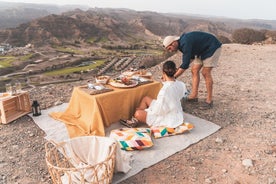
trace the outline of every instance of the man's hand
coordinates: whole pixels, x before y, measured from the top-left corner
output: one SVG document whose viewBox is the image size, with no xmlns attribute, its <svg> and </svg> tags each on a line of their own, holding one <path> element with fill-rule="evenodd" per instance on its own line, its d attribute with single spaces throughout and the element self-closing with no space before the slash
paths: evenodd
<svg viewBox="0 0 276 184">
<path fill-rule="evenodd" d="M 174 76 L 175 78 L 175 79 L 179 77 L 182 73 L 184 73 L 186 69 L 178 68 L 178 69 Z"/>
</svg>

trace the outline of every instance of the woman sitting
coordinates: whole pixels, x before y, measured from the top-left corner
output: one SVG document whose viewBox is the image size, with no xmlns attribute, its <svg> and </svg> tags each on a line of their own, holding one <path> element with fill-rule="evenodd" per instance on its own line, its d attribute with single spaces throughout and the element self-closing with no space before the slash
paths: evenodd
<svg viewBox="0 0 276 184">
<path fill-rule="evenodd" d="M 187 91 L 185 83 L 182 82 L 175 79 L 174 76 L 177 70 L 175 63 L 172 61 L 166 61 L 163 65 L 163 70 L 162 74 L 163 86 L 160 90 L 158 94 L 157 99 L 153 99 L 147 96 L 144 97 L 140 103 L 140 104 L 136 109 L 134 116 L 131 120 L 119 120 L 124 125 L 130 127 L 136 127 L 139 122 L 145 123 L 149 126 L 165 126 L 170 128 L 174 128 L 182 124 L 183 124 L 183 113 L 180 99 L 181 100 Z"/>
</svg>

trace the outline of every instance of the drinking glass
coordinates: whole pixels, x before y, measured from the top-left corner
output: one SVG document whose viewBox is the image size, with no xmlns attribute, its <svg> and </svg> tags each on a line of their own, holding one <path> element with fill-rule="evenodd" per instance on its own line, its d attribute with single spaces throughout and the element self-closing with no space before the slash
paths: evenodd
<svg viewBox="0 0 276 184">
<path fill-rule="evenodd" d="M 22 87 L 20 82 L 16 82 L 15 85 L 16 93 L 18 94 L 22 92 Z"/>
<path fill-rule="evenodd" d="M 89 80 L 87 84 L 88 88 L 89 89 L 93 89 L 94 87 L 93 82 Z"/>
<path fill-rule="evenodd" d="M 8 94 L 12 95 L 12 86 L 9 82 L 8 84 L 5 84 L 6 91 Z"/>
</svg>

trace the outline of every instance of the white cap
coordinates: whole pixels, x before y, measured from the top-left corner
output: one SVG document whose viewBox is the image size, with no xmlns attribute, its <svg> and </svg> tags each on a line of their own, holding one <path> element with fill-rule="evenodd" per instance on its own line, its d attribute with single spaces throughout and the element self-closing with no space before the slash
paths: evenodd
<svg viewBox="0 0 276 184">
<path fill-rule="evenodd" d="M 178 36 L 169 36 L 165 37 L 163 41 L 163 45 L 165 48 L 169 46 L 172 42 L 180 39 L 180 37 Z"/>
</svg>

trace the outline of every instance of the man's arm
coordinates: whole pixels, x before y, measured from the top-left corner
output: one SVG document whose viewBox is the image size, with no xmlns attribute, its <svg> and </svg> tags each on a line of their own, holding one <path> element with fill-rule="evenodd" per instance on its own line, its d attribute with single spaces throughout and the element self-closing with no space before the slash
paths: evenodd
<svg viewBox="0 0 276 184">
<path fill-rule="evenodd" d="M 183 73 L 185 73 L 183 72 L 187 69 L 180 68 L 179 67 L 177 71 L 174 75 L 174 77 L 177 78 Z"/>
</svg>

